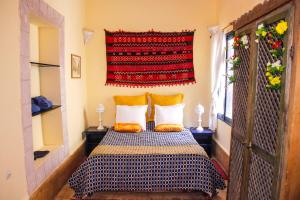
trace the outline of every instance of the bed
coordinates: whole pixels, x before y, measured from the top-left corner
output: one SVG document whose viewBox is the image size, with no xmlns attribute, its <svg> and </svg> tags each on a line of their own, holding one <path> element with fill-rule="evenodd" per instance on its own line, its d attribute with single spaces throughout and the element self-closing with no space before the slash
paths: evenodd
<svg viewBox="0 0 300 200">
<path fill-rule="evenodd" d="M 215 195 L 218 189 L 225 189 L 224 181 L 220 174 L 218 173 L 202 147 L 197 143 L 188 129 L 178 132 L 168 132 L 164 133 L 153 132 L 154 128 L 153 123 L 148 123 L 146 131 L 139 133 L 123 133 L 115 132 L 111 128 L 103 139 L 90 155 L 71 176 L 69 180 L 69 184 L 74 191 L 77 199 L 87 195 L 91 195 L 95 192 L 104 191 L 163 192 L 172 191 L 203 191 L 211 196 Z"/>
</svg>

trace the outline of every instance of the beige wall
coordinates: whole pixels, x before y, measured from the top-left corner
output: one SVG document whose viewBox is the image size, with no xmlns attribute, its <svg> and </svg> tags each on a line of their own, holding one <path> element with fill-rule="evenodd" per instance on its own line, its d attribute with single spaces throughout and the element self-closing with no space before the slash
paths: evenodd
<svg viewBox="0 0 300 200">
<path fill-rule="evenodd" d="M 214 139 L 217 144 L 229 155 L 230 151 L 231 133 L 231 126 L 230 126 L 226 123 L 220 120 L 218 120 L 217 125 L 217 130 L 215 134 L 214 135 Z"/>
<path fill-rule="evenodd" d="M 88 103 L 88 114 L 89 124 L 97 124 L 97 118 L 95 111 L 97 103 L 105 103 L 106 111 L 104 115 L 104 123 L 109 125 L 113 124 L 113 116 L 114 110 L 112 100 L 112 96 L 116 94 L 124 94 L 129 95 L 142 93 L 147 91 L 164 94 L 182 92 L 186 95 L 185 102 L 187 106 L 185 116 L 187 125 L 195 124 L 196 120 L 194 113 L 194 107 L 197 103 L 201 103 L 205 106 L 204 125 L 207 125 L 208 118 L 210 78 L 210 43 L 207 27 L 218 24 L 225 25 L 230 21 L 249 9 L 259 1 L 244 1 L 232 0 L 220 0 L 216 1 L 198 0 L 183 1 L 179 0 L 129 0 L 125 1 L 119 0 L 45 0 L 65 17 L 65 52 L 67 113 L 69 148 L 72 153 L 81 142 L 81 133 L 85 126 L 85 115 L 86 99 Z M 121 29 L 135 31 L 146 31 L 152 28 L 161 31 L 176 31 L 184 29 L 197 29 L 195 34 L 194 57 L 195 71 L 197 84 L 188 86 L 167 87 L 146 89 L 135 89 L 104 86 L 106 70 L 106 65 L 104 35 L 104 28 L 111 30 Z M 0 62 L 2 66 L 0 77 L 0 85 L 3 95 L 0 101 L 1 113 L 0 119 L 1 127 L 0 160 L 0 199 L 27 199 L 25 167 L 24 162 L 24 149 L 21 125 L 20 84 L 19 37 L 20 33 L 19 26 L 19 5 L 18 0 L 1 0 L 0 5 L 0 17 L 1 35 Z M 70 79 L 70 56 L 71 52 L 82 56 L 82 79 Z M 85 49 L 83 44 L 82 33 L 83 25 L 96 31 L 94 37 L 90 40 Z M 224 132 L 219 126 L 219 133 L 223 136 L 216 138 L 218 142 L 227 149 L 230 133 Z M 7 178 L 6 173 L 12 173 Z M 235 5 L 233 10 L 231 5 Z M 219 7 L 219 16 L 217 13 Z"/>
<path fill-rule="evenodd" d="M 265 0 L 218 0 L 219 4 L 218 3 L 219 11 L 219 25 L 224 26 L 225 26 L 231 22 L 231 21 L 235 20 L 243 14 L 250 10 L 256 5 L 263 2 Z"/>
<path fill-rule="evenodd" d="M 42 124 L 41 115 L 38 115 L 32 118 L 32 128 L 33 146 L 33 150 L 35 151 L 40 149 L 44 146 L 43 139 Z M 31 24 L 30 25 L 30 61 L 38 62 L 39 60 L 39 29 L 37 25 Z M 40 78 L 39 67 L 35 66 L 31 68 L 31 97 L 35 97 L 40 95 Z"/>
<path fill-rule="evenodd" d="M 98 117 L 95 111 L 96 107 L 99 103 L 103 103 L 107 109 L 104 115 L 104 125 L 112 125 L 114 121 L 114 104 L 112 100 L 112 95 L 131 95 L 140 94 L 146 92 L 151 92 L 163 94 L 169 94 L 179 92 L 185 93 L 185 102 L 187 105 L 185 109 L 185 125 L 190 126 L 196 124 L 196 116 L 194 113 L 194 108 L 197 103 L 204 104 L 206 112 L 203 117 L 203 122 L 204 126 L 208 126 L 208 116 L 210 100 L 209 94 L 210 82 L 210 45 L 208 27 L 218 24 L 223 27 L 264 0 L 249 0 L 245 1 L 235 0 L 222 0 L 214 1 L 194 0 L 186 1 L 190 3 L 182 4 L 182 0 L 171 0 L 159 1 L 159 7 L 154 2 L 158 2 L 158 0 L 151 1 L 147 0 L 130 0 L 126 1 L 114 0 L 87 0 L 86 10 L 86 27 L 95 31 L 93 38 L 88 42 L 86 50 L 87 62 L 87 85 L 88 121 L 89 125 L 96 125 L 98 122 Z M 163 87 L 153 88 L 131 88 L 104 86 L 106 78 L 106 61 L 105 52 L 104 29 L 113 30 L 146 31 L 150 29 L 164 31 L 176 31 L 184 29 L 196 29 L 194 44 L 194 61 L 197 84 L 188 86 Z M 215 141 L 229 154 L 230 142 L 231 127 L 220 121 L 218 123 L 218 130 L 215 136 Z"/>
<path fill-rule="evenodd" d="M 216 1 L 198 0 L 191 0 L 187 1 L 177 0 L 129 0 L 125 1 L 117 0 L 87 0 L 86 10 L 86 27 L 95 31 L 93 38 L 88 42 L 86 50 L 87 62 L 87 85 L 88 121 L 89 125 L 95 125 L 99 122 L 96 111 L 96 106 L 100 103 L 105 104 L 104 125 L 112 125 L 114 121 L 114 113 L 115 111 L 113 99 L 113 95 L 132 95 L 141 94 L 145 92 L 150 92 L 162 94 L 169 94 L 181 92 L 185 94 L 185 126 L 196 125 L 196 115 L 194 111 L 195 106 L 199 103 L 204 105 L 206 112 L 204 115 L 203 125 L 208 126 L 208 113 L 210 101 L 209 93 L 210 89 L 210 42 L 208 28 L 217 23 Z M 197 84 L 186 86 L 159 87 L 151 88 L 132 88 L 105 86 L 106 76 L 106 62 L 105 41 L 104 28 L 113 31 L 121 29 L 128 31 L 147 31 L 153 29 L 159 31 L 180 31 L 184 29 L 196 29 L 194 41 L 194 65 Z"/>
<path fill-rule="evenodd" d="M 19 27 L 20 22 L 18 12 L 18 0 L 2 0 L 0 3 L 0 21 L 1 33 L 0 42 L 1 46 L 0 51 L 0 61 L 1 65 L 0 82 L 0 89 L 2 93 L 2 96 L 0 100 L 0 111 L 1 109 L 0 122 L 1 128 L 0 133 L 1 137 L 0 150 L 0 199 L 9 199 L 18 200 L 27 198 L 26 183 L 24 157 L 24 151 L 22 129 L 20 93 L 21 89 L 20 80 L 20 64 L 19 57 L 20 47 L 19 38 L 20 34 Z M 11 173 L 10 177 L 7 177 L 7 173 Z"/>
<path fill-rule="evenodd" d="M 65 70 L 67 110 L 67 119 L 69 139 L 69 149 L 71 154 L 82 142 L 81 133 L 85 128 L 85 120 L 86 92 L 86 60 L 84 47 L 82 33 L 82 28 L 84 27 L 85 11 L 85 0 L 46 0 L 47 3 L 59 12 L 65 17 Z M 71 53 L 81 56 L 81 79 L 71 79 Z"/>
<path fill-rule="evenodd" d="M 250 10 L 256 5 L 263 2 L 265 0 L 218 0 L 219 4 L 218 5 L 218 10 L 219 15 L 218 22 L 221 28 L 226 26 L 231 22 L 239 17 L 243 14 Z M 231 128 L 230 126 L 223 122 L 219 120 L 217 128 L 217 132 L 214 137 L 215 140 L 225 152 L 229 154 L 230 150 Z"/>
<path fill-rule="evenodd" d="M 0 87 L 3 95 L 0 101 L 1 112 L 0 121 L 1 128 L 0 157 L 0 199 L 9 199 L 13 200 L 28 199 L 25 170 L 24 151 L 23 138 L 21 121 L 21 107 L 20 98 L 21 94 L 20 73 L 20 62 L 19 58 L 20 46 L 20 39 L 19 0 L 2 0 L 0 3 L 0 26 L 2 27 L 0 40 L 1 44 L 0 53 L 1 72 L 0 75 Z M 49 4 L 65 16 L 65 70 L 67 105 L 67 118 L 69 138 L 69 148 L 71 153 L 82 143 L 81 134 L 85 127 L 84 112 L 86 101 L 85 68 L 85 54 L 82 35 L 82 30 L 85 13 L 85 6 L 84 0 L 46 0 Z M 73 53 L 82 56 L 82 79 L 71 79 L 70 71 L 70 54 Z M 11 173 L 10 177 L 6 179 L 7 173 Z"/>
</svg>

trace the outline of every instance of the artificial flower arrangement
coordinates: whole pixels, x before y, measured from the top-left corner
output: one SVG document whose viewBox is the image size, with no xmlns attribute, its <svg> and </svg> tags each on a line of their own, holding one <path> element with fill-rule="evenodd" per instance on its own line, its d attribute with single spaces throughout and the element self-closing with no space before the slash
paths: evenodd
<svg viewBox="0 0 300 200">
<path fill-rule="evenodd" d="M 267 65 L 267 70 L 266 75 L 268 79 L 269 83 L 266 87 L 269 88 L 275 89 L 279 89 L 281 85 L 281 75 L 283 72 L 286 66 L 282 65 L 280 60 L 275 61 L 277 62 L 272 63 L 268 62 Z"/>
<path fill-rule="evenodd" d="M 239 35 L 235 35 L 234 37 L 233 48 L 236 49 L 240 47 L 241 48 L 248 49 L 249 47 L 249 40 L 248 35 L 244 34 L 240 36 Z M 229 70 L 233 70 L 233 71 L 237 69 L 241 63 L 241 59 L 238 55 L 234 54 L 229 60 L 229 61 L 232 65 L 232 68 Z M 229 81 L 229 84 L 233 83 L 237 80 L 233 72 L 233 75 L 228 77 Z"/>
<path fill-rule="evenodd" d="M 236 35 L 235 34 L 234 39 L 233 48 L 235 49 L 239 47 L 244 47 L 242 48 L 248 49 L 249 47 L 249 40 L 247 35 L 240 36 Z"/>
<path fill-rule="evenodd" d="M 288 23 L 284 20 L 280 20 L 275 27 L 268 29 L 262 24 L 259 25 L 257 30 L 256 33 L 257 38 L 256 40 L 257 44 L 260 39 L 266 39 L 268 43 L 271 47 L 270 52 L 272 56 L 276 61 L 272 63 L 268 62 L 267 65 L 266 75 L 268 82 L 269 83 L 265 86 L 268 88 L 274 89 L 276 90 L 280 89 L 281 85 L 281 78 L 285 68 L 285 66 L 281 64 L 281 59 L 285 51 L 283 39 L 288 28 Z"/>
<path fill-rule="evenodd" d="M 233 76 L 229 76 L 228 79 L 229 80 L 228 84 L 232 84 L 232 83 L 236 82 L 237 78 L 236 80 L 236 76 L 232 75 Z"/>
<path fill-rule="evenodd" d="M 230 61 L 228 61 L 232 64 L 232 68 L 229 70 L 234 70 L 238 68 L 238 67 L 241 63 L 241 60 L 239 56 L 235 55 L 233 55 L 230 59 Z"/>
</svg>

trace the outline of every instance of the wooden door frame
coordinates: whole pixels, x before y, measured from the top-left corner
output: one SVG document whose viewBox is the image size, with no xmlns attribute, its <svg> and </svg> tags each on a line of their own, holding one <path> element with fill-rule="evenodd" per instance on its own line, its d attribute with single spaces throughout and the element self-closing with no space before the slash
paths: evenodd
<svg viewBox="0 0 300 200">
<path fill-rule="evenodd" d="M 287 116 L 288 118 L 287 120 L 285 148 L 283 150 L 283 157 L 285 158 L 281 166 L 281 170 L 283 171 L 282 178 L 280 185 L 280 199 L 300 199 L 300 193 L 299 189 L 300 185 L 300 158 L 299 154 L 300 150 L 300 136 L 299 132 L 300 126 L 300 70 L 300 40 L 299 36 L 300 32 L 300 2 L 296 0 L 293 1 L 294 9 L 294 14 L 293 42 L 294 48 L 292 66 L 290 76 L 290 89 L 289 91 L 290 95 L 288 109 L 289 111 Z"/>
<path fill-rule="evenodd" d="M 257 5 L 250 11 L 244 14 L 235 21 L 234 20 L 233 26 L 233 30 L 237 30 L 249 24 L 254 22 L 258 19 L 267 15 L 268 14 L 281 7 L 288 3 L 294 1 L 292 0 L 268 0 L 270 1 L 266 1 Z M 294 0 L 296 1 L 298 0 Z"/>
</svg>

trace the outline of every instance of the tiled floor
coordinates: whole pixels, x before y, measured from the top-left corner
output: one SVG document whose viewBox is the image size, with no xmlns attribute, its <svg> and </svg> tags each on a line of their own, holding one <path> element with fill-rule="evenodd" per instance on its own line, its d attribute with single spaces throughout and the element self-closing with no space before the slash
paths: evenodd
<svg viewBox="0 0 300 200">
<path fill-rule="evenodd" d="M 155 193 L 140 193 L 118 192 L 99 192 L 94 194 L 91 198 L 87 198 L 87 199 L 108 200 L 206 200 L 210 198 L 206 197 L 207 196 L 200 192 L 181 192 L 183 193 L 176 192 L 172 193 L 172 192 L 159 193 L 161 192 Z M 72 189 L 66 184 L 61 190 L 58 195 L 57 195 L 55 200 L 69 200 L 73 197 L 74 193 Z M 217 196 L 212 199 L 214 200 L 225 200 L 226 198 L 226 189 L 224 190 L 219 192 Z"/>
</svg>

